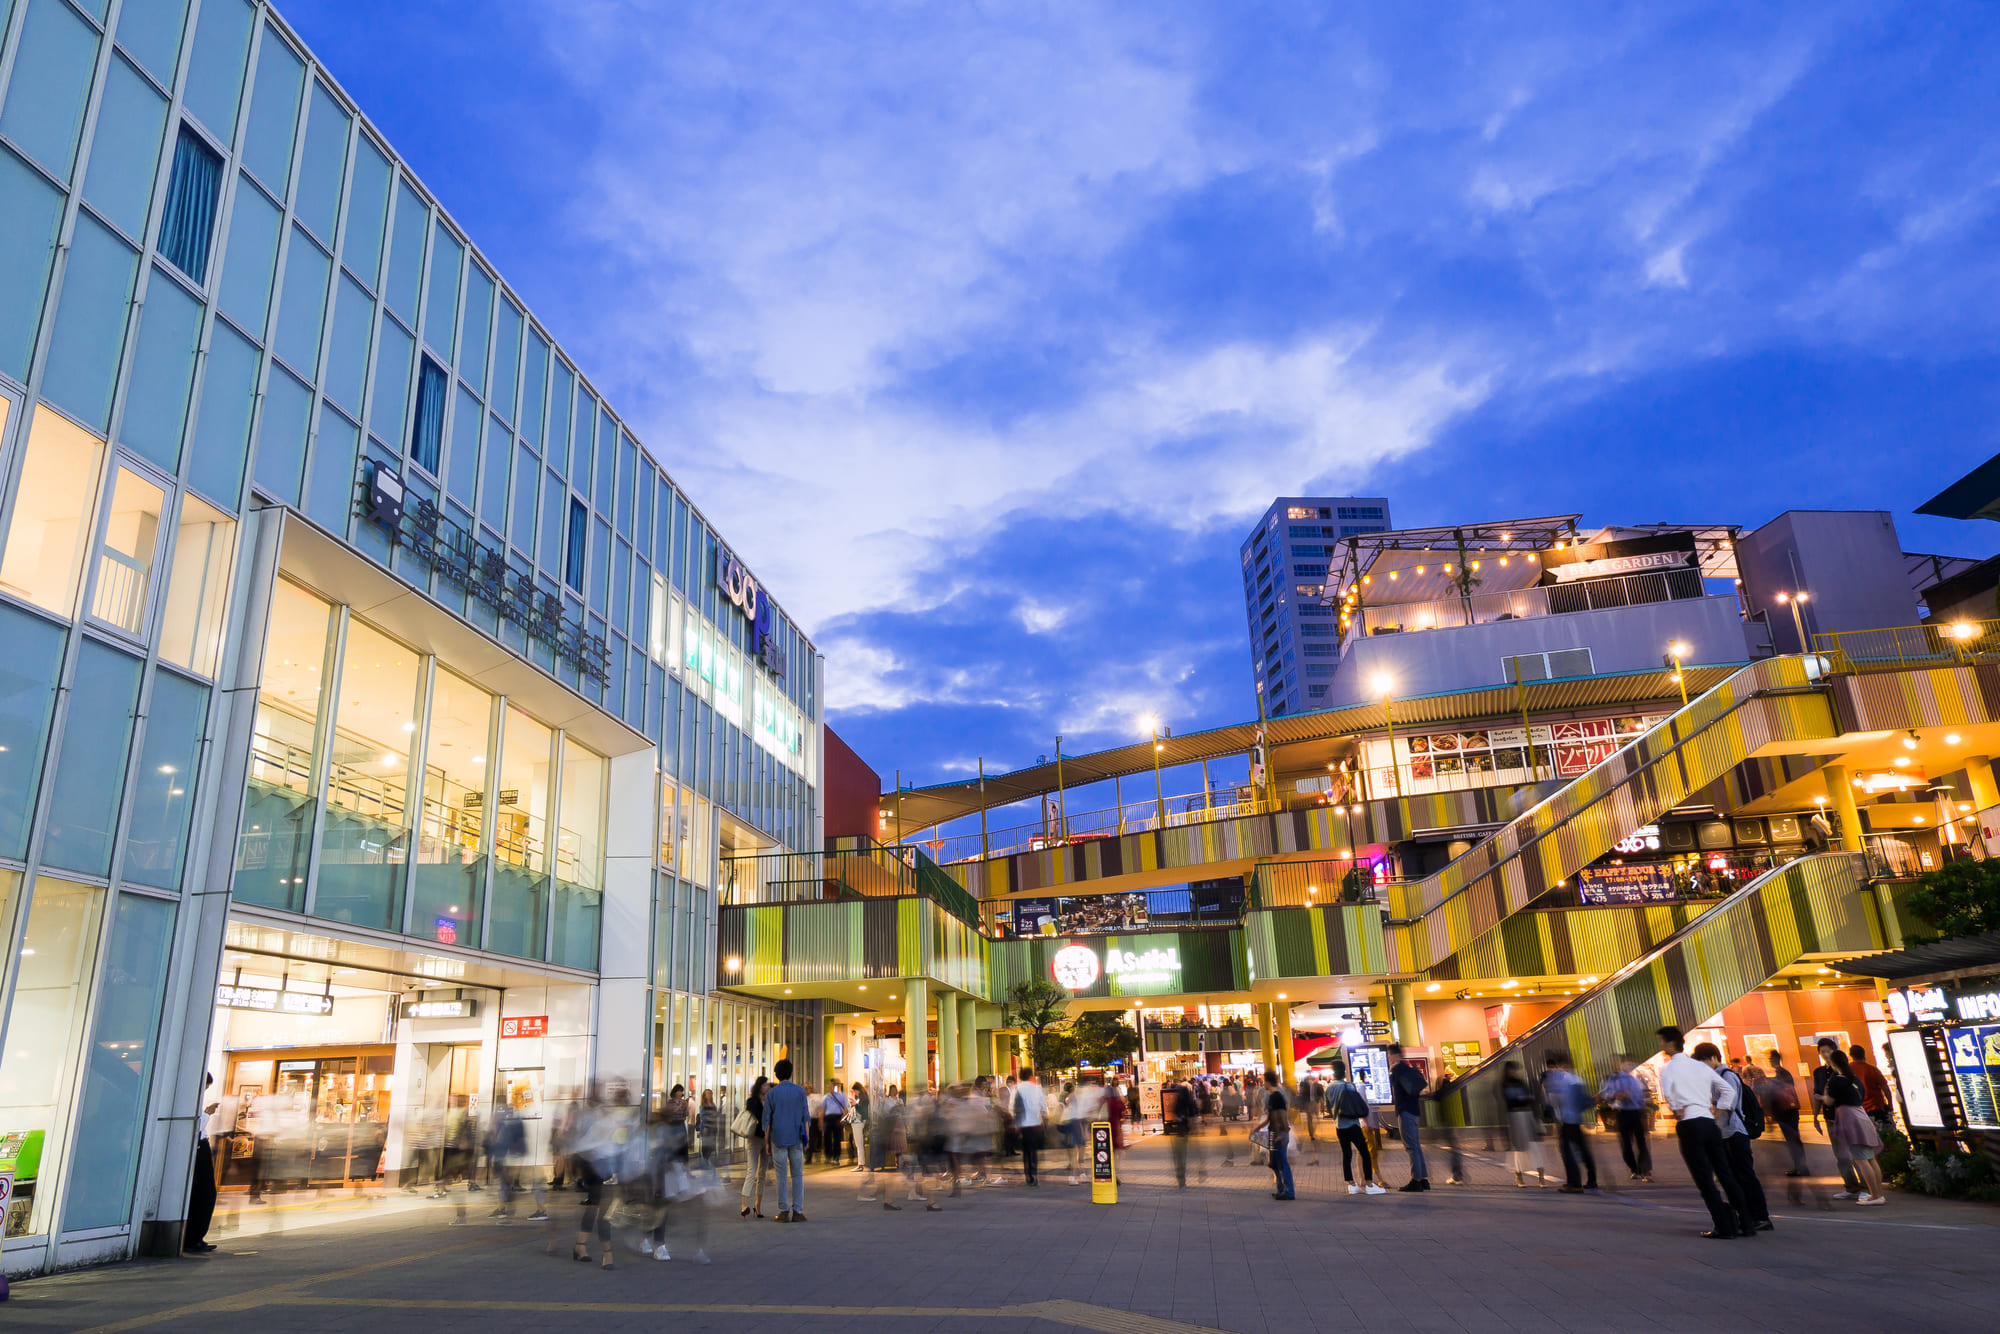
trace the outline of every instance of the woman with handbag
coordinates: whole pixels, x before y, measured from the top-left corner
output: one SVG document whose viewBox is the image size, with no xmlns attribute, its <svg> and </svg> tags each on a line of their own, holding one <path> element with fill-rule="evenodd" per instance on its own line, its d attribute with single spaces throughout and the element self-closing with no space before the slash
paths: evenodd
<svg viewBox="0 0 2000 1334">
<path fill-rule="evenodd" d="M 1505 1062 L 1501 1082 L 1501 1098 L 1506 1114 L 1510 1150 L 1509 1161 L 1518 1187 L 1526 1188 L 1526 1171 L 1533 1170 L 1538 1177 L 1538 1188 L 1545 1188 L 1547 1183 L 1539 1142 L 1541 1136 L 1540 1099 L 1524 1077 L 1518 1062 Z"/>
<path fill-rule="evenodd" d="M 740 1216 L 762 1218 L 761 1202 L 769 1161 L 763 1125 L 764 1092 L 770 1082 L 761 1074 L 755 1082 L 743 1108 L 732 1121 L 731 1130 L 746 1141 L 746 1173 L 742 1190 L 742 1205 Z"/>
</svg>

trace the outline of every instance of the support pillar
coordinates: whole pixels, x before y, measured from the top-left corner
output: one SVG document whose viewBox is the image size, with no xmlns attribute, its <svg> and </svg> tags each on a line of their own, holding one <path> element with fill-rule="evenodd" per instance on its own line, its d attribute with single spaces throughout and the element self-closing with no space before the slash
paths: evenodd
<svg viewBox="0 0 2000 1334">
<path fill-rule="evenodd" d="M 962 1080 L 959 1071 L 958 1013 L 957 998 L 947 992 L 940 992 L 937 998 L 937 1057 L 938 1083 L 941 1088 L 957 1084 Z"/>
<path fill-rule="evenodd" d="M 834 1057 L 836 1015 L 823 1012 L 827 1002 L 821 1001 L 822 1013 L 821 1017 L 822 1035 L 822 1088 L 830 1088 L 845 1082 L 840 1071 L 835 1068 Z"/>
<path fill-rule="evenodd" d="M 930 1081 L 928 1048 L 929 1033 L 927 982 L 921 978 L 904 978 L 901 984 L 903 989 L 904 1029 L 903 1045 L 906 1064 L 905 1081 L 906 1094 L 928 1088 Z"/>
<path fill-rule="evenodd" d="M 1984 810 L 2000 804 L 2000 784 L 1996 784 L 1990 757 L 1976 756 L 1967 760 L 1966 769 L 1972 802 L 1975 812 Z"/>
<path fill-rule="evenodd" d="M 1293 1084 L 1294 1052 L 1291 1004 L 1288 1000 L 1279 1002 L 1274 1006 L 1274 1041 L 1277 1059 L 1275 1063 L 1282 1084 L 1290 1088 Z"/>
<path fill-rule="evenodd" d="M 1266 1070 L 1276 1068 L 1276 1059 L 1273 1008 L 1270 1002 L 1258 1002 L 1256 1010 L 1262 1065 Z"/>
<path fill-rule="evenodd" d="M 1829 805 L 1838 824 L 1840 848 L 1847 851 L 1860 852 L 1864 848 L 1860 817 L 1854 798 L 1849 773 L 1845 765 L 1825 765 L 1821 770 Z"/>
<path fill-rule="evenodd" d="M 1392 982 L 1390 988 L 1395 1030 L 1398 1042 L 1407 1048 L 1413 1049 L 1422 1045 L 1416 1006 L 1414 982 Z"/>
<path fill-rule="evenodd" d="M 958 996 L 955 1001 L 957 1013 L 957 1063 L 960 1079 L 969 1082 L 979 1074 L 978 1059 L 977 1001 L 971 996 Z"/>
</svg>

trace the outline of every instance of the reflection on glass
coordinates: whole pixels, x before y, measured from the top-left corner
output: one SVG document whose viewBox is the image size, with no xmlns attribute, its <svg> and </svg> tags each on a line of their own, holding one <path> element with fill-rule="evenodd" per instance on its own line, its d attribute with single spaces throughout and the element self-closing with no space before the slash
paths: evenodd
<svg viewBox="0 0 2000 1334">
<path fill-rule="evenodd" d="M 8 938 L 11 934 L 14 907 L 18 896 L 22 873 L 11 869 L 0 868 L 0 938 Z M 0 950 L 0 996 L 6 995 L 8 980 L 14 960 L 11 950 Z"/>
<path fill-rule="evenodd" d="M 484 847 L 485 815 L 489 805 L 488 760 L 494 698 L 449 670 L 437 669 L 432 688 L 413 888 L 414 901 L 410 933 L 446 944 L 477 946 L 480 940 L 480 903 L 487 860 Z"/>
<path fill-rule="evenodd" d="M 219 660 L 224 633 L 224 612 L 229 584 L 235 522 L 190 492 L 182 501 L 166 597 L 161 636 L 161 659 L 212 678 Z"/>
<path fill-rule="evenodd" d="M 511 706 L 506 710 L 498 787 L 494 795 L 494 867 L 488 948 L 520 957 L 542 957 L 549 862 L 547 840 L 553 731 Z"/>
<path fill-rule="evenodd" d="M 73 612 L 103 456 L 103 442 L 45 407 L 34 413 L 18 488 L 15 511 L 0 566 L 0 588 L 67 618 Z"/>
<path fill-rule="evenodd" d="M 141 659 L 88 638 L 82 644 L 68 697 L 55 773 L 52 783 L 42 851 L 43 863 L 90 875 L 108 876 L 131 742 L 143 664 Z"/>
<path fill-rule="evenodd" d="M 33 883 L 4 1053 L 0 1053 L 0 1127 L 23 1138 L 16 1152 L 15 1204 L 10 1205 L 8 1231 L 30 1235 L 48 1232 L 58 1169 L 65 1160 L 71 1090 L 92 975 L 104 889 L 68 882 L 43 874 Z M 17 1209 L 25 1219 L 16 1223 Z"/>
<path fill-rule="evenodd" d="M 171 890 L 179 886 L 207 706 L 208 688 L 169 672 L 156 672 L 126 836 L 126 851 L 122 873 L 125 880 Z"/>
<path fill-rule="evenodd" d="M 604 815 L 606 762 L 601 758 L 565 736 L 559 812 L 552 961 L 572 967 L 594 970 L 597 964 L 601 905 L 601 834 Z"/>
<path fill-rule="evenodd" d="M 0 856 L 24 858 L 40 780 L 66 632 L 43 618 L 10 606 L 0 605 L 0 640 L 8 649 L 0 658 Z"/>
<path fill-rule="evenodd" d="M 96 566 L 91 615 L 131 634 L 141 634 L 166 493 L 162 488 L 131 470 L 120 467 L 117 472 Z"/>
<path fill-rule="evenodd" d="M 388 930 L 399 923 L 401 869 L 407 859 L 410 765 L 415 730 L 420 656 L 357 619 L 350 618 L 342 655 L 326 794 L 327 810 L 313 910 L 315 916 Z"/>
<path fill-rule="evenodd" d="M 303 904 L 315 785 L 314 734 L 320 709 L 331 607 L 296 585 L 279 580 L 274 590 L 251 748 L 248 788 L 233 894 L 237 901 L 297 911 Z"/>
</svg>

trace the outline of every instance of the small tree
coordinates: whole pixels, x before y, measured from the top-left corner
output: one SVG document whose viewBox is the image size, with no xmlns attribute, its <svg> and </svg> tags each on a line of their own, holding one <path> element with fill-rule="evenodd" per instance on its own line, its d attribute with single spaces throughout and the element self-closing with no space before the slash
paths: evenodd
<svg viewBox="0 0 2000 1334">
<path fill-rule="evenodd" d="M 1061 1037 L 1071 1048 L 1069 1065 L 1101 1067 L 1135 1053 L 1141 1044 L 1136 1028 L 1122 1022 L 1118 1012 L 1094 1011 L 1080 1016 Z"/>
<path fill-rule="evenodd" d="M 1990 859 L 1983 861 L 1958 861 L 1919 876 L 1917 887 L 1909 893 L 1907 903 L 1913 914 L 1933 928 L 1941 939 L 2000 930 L 2000 861 Z"/>
<path fill-rule="evenodd" d="M 1031 977 L 1015 984 L 1009 991 L 1003 1014 L 1004 1026 L 1028 1030 L 1032 1066 L 1039 1070 L 1045 1065 L 1045 1046 L 1052 1031 L 1061 1029 L 1066 1022 L 1068 994 L 1052 981 L 1039 977 Z"/>
</svg>

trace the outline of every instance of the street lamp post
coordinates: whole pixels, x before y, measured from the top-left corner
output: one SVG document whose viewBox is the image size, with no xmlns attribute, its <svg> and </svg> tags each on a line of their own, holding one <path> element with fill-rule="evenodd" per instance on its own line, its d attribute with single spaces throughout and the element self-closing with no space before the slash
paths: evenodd
<svg viewBox="0 0 2000 1334">
<path fill-rule="evenodd" d="M 1778 602 L 1789 605 L 1794 622 L 1799 646 L 1797 651 L 1802 654 L 1810 651 L 1803 622 L 1801 607 L 1808 601 L 1809 595 L 1805 592 L 1801 591 L 1790 594 L 1781 591 L 1776 596 Z"/>
<path fill-rule="evenodd" d="M 1158 718 L 1153 715 L 1148 715 L 1147 720 L 1153 745 L 1153 766 L 1155 770 L 1156 786 L 1156 829 L 1162 829 L 1166 826 L 1161 768 L 1161 756 L 1164 748 L 1159 735 Z"/>
<path fill-rule="evenodd" d="M 1392 783 L 1404 829 L 1408 826 L 1407 813 L 1400 784 L 1400 766 L 1397 759 L 1393 718 L 1392 679 L 1385 673 L 1376 675 L 1373 679 L 1373 685 L 1384 700 Z"/>
<path fill-rule="evenodd" d="M 1668 658 L 1672 668 L 1672 678 L 1678 686 L 1682 705 L 1685 709 L 1689 702 L 1685 679 L 1683 661 L 1688 651 L 1688 647 L 1683 641 L 1675 640 L 1668 647 Z"/>
</svg>

